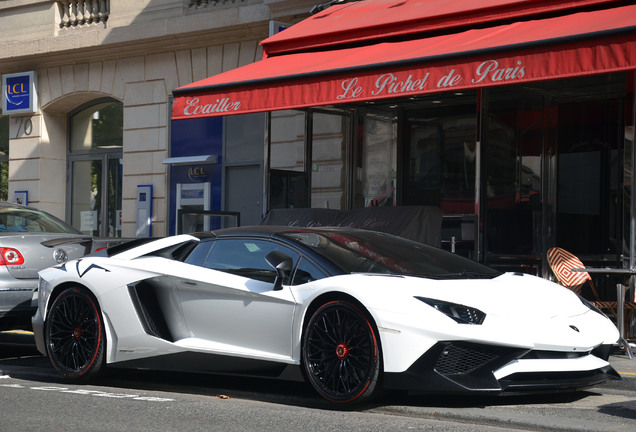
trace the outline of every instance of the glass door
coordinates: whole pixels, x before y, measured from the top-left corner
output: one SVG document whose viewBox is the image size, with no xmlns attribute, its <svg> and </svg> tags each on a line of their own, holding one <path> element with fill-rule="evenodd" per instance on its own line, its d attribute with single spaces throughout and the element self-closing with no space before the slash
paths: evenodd
<svg viewBox="0 0 636 432">
<path fill-rule="evenodd" d="M 101 237 L 121 237 L 122 181 L 123 109 L 121 102 L 108 99 L 103 99 L 85 105 L 72 112 L 69 117 L 69 139 L 68 168 L 69 173 L 67 218 L 73 226 L 86 234 Z"/>
<path fill-rule="evenodd" d="M 71 176 L 72 180 L 71 191 L 71 224 L 78 229 L 86 234 L 101 237 L 121 237 L 121 210 L 122 198 L 121 194 L 122 180 L 122 165 L 120 157 L 105 155 L 98 159 L 84 160 L 76 160 L 71 162 Z"/>
</svg>

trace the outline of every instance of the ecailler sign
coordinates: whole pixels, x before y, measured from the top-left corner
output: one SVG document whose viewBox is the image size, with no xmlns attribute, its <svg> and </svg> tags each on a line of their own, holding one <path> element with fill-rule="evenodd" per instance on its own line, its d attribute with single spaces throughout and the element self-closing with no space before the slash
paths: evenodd
<svg viewBox="0 0 636 432">
<path fill-rule="evenodd" d="M 36 88 L 35 81 L 35 72 L 30 71 L 28 72 L 9 74 L 2 76 L 2 111 L 4 115 L 31 113 L 36 113 L 38 109 Z"/>
</svg>

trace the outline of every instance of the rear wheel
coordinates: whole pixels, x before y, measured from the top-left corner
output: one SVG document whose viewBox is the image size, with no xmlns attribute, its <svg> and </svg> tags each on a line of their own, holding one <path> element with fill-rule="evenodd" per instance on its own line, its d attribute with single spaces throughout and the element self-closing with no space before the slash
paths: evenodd
<svg viewBox="0 0 636 432">
<path fill-rule="evenodd" d="M 77 287 L 65 289 L 54 301 L 49 311 L 45 329 L 46 344 L 49 358 L 55 368 L 63 375 L 68 378 L 75 379 L 87 378 L 95 375 L 103 368 L 104 356 L 105 338 L 100 310 L 95 299 L 87 290 Z"/>
<path fill-rule="evenodd" d="M 303 363 L 307 378 L 322 397 L 333 402 L 344 403 L 364 400 L 371 397 L 375 389 L 380 373 L 378 339 L 374 327 L 366 315 L 358 307 L 347 301 L 332 301 L 320 307 L 312 316 L 305 330 L 302 351 Z"/>
</svg>

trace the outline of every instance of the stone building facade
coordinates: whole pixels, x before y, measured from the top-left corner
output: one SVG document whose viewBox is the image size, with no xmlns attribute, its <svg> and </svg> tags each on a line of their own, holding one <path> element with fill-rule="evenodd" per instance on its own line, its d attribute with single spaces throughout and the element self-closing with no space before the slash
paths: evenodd
<svg viewBox="0 0 636 432">
<path fill-rule="evenodd" d="M 268 36 L 272 22 L 292 24 L 308 16 L 316 0 L 96 0 L 74 1 L 10 0 L 0 2 L 0 75 L 35 71 L 38 106 L 35 113 L 14 115 L 0 114 L 0 163 L 4 172 L 4 199 L 13 200 L 17 191 L 27 191 L 29 204 L 65 219 L 89 234 L 114 237 L 134 237 L 137 233 L 137 185 L 152 185 L 152 236 L 167 235 L 167 203 L 168 167 L 164 162 L 169 156 L 171 91 L 178 87 L 259 60 L 263 54 L 258 42 Z"/>
</svg>

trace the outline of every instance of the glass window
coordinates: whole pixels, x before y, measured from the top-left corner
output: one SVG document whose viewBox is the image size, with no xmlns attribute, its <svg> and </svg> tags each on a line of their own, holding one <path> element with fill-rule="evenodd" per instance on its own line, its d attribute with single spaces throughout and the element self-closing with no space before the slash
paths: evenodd
<svg viewBox="0 0 636 432">
<path fill-rule="evenodd" d="M 297 263 L 299 254 L 292 250 L 279 244 L 267 241 L 254 239 L 220 239 L 215 241 L 213 246 L 204 263 L 204 267 L 229 273 L 248 278 L 273 283 L 276 276 L 276 271 L 269 265 L 265 259 L 266 255 L 273 251 L 280 251 L 288 255 Z"/>
<path fill-rule="evenodd" d="M 270 126 L 270 169 L 300 172 L 305 172 L 305 111 L 286 110 L 284 111 L 275 111 L 271 113 Z"/>
<path fill-rule="evenodd" d="M 205 242 L 200 242 L 189 254 L 184 261 L 185 263 L 197 266 L 203 267 L 205 263 L 207 257 L 214 243 L 213 241 L 207 241 Z"/>
<path fill-rule="evenodd" d="M 327 230 L 310 232 L 305 230 L 301 232 L 287 232 L 283 236 L 303 244 L 336 265 L 345 273 L 374 273 L 412 275 L 433 278 L 455 278 L 459 279 L 476 278 L 493 278 L 499 276 L 499 272 L 474 261 L 440 249 L 399 237 L 377 232 L 360 230 L 350 231 Z"/>
<path fill-rule="evenodd" d="M 605 266 L 624 252 L 622 214 L 623 196 L 625 128 L 624 112 L 626 83 L 624 73 L 548 81 L 525 86 L 501 87 L 484 90 L 485 108 L 482 150 L 483 159 L 482 184 L 485 263 L 505 268 L 516 260 L 515 265 L 528 269 L 540 266 L 547 249 L 553 246 L 563 247 L 591 262 L 602 259 Z M 547 277 L 547 266 L 538 270 Z"/>
<path fill-rule="evenodd" d="M 0 209 L 0 232 L 42 232 L 53 233 L 80 234 L 80 233 L 60 220 L 46 213 L 29 209 L 5 207 Z"/>
<path fill-rule="evenodd" d="M 349 131 L 349 118 L 343 115 L 319 112 L 313 112 L 312 133 L 311 208 L 346 209 L 346 178 L 347 146 Z"/>
<path fill-rule="evenodd" d="M 224 163 L 234 163 L 248 161 L 259 161 L 263 159 L 264 151 L 265 113 L 255 113 L 249 114 L 227 116 L 224 118 L 225 138 L 226 142 L 224 158 Z"/>
<path fill-rule="evenodd" d="M 617 221 L 620 216 L 615 204 L 619 202 L 621 197 L 620 178 L 622 161 L 620 152 L 624 138 L 624 132 L 617 126 L 622 123 L 622 99 L 605 97 L 601 100 L 579 101 L 559 104 L 557 108 L 559 122 L 557 134 L 558 152 L 557 171 L 557 220 L 556 243 L 562 247 L 580 254 L 591 253 L 622 253 L 621 235 Z"/>
<path fill-rule="evenodd" d="M 360 183 L 356 185 L 356 201 L 353 208 L 375 206 L 395 206 L 397 134 L 396 123 L 392 115 L 370 113 L 366 113 L 361 117 L 362 122 L 359 132 L 359 157 L 357 179 Z"/>
<path fill-rule="evenodd" d="M 306 116 L 305 111 L 286 110 L 270 112 L 270 125 L 269 132 L 270 140 L 269 163 L 269 209 L 284 208 L 309 208 L 308 185 L 308 179 L 306 169 L 306 126 L 305 122 Z"/>
<path fill-rule="evenodd" d="M 475 214 L 476 143 L 477 119 L 476 97 L 474 93 L 468 94 L 439 95 L 434 99 L 428 99 L 418 102 L 419 107 L 407 110 L 406 133 L 406 152 L 405 181 L 403 189 L 403 205 L 432 205 L 440 207 L 445 215 Z"/>
<path fill-rule="evenodd" d="M 542 175 L 541 158 L 543 146 L 543 95 L 514 87 L 514 89 L 492 89 L 486 126 L 487 130 L 484 148 L 486 172 L 485 176 L 486 238 L 486 251 L 492 253 L 518 254 L 541 253 L 542 205 Z"/>
<path fill-rule="evenodd" d="M 320 269 L 312 263 L 305 258 L 301 258 L 299 262 L 298 266 L 294 274 L 292 285 L 299 285 L 307 283 L 327 277 L 327 275 Z"/>
<path fill-rule="evenodd" d="M 93 150 L 98 149 L 116 149 L 122 147 L 123 139 L 123 106 L 121 102 L 114 101 L 110 101 L 90 106 L 72 115 L 70 129 L 71 129 L 70 152 Z"/>
</svg>

